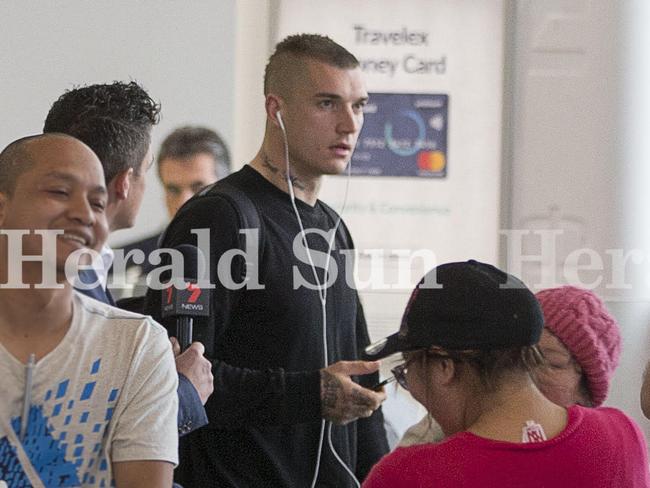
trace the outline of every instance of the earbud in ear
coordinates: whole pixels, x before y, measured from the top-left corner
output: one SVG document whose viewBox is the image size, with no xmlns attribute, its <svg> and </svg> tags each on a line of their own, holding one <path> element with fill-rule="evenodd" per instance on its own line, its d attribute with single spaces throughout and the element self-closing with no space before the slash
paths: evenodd
<svg viewBox="0 0 650 488">
<path fill-rule="evenodd" d="M 285 129 L 280 110 L 279 109 L 276 113 L 276 115 L 280 128 L 284 131 Z"/>
</svg>

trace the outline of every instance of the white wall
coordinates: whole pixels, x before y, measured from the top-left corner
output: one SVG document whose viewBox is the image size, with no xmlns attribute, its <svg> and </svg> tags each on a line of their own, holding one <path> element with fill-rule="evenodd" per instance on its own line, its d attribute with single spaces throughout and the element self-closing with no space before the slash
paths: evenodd
<svg viewBox="0 0 650 488">
<path fill-rule="evenodd" d="M 650 201 L 648 194 L 650 145 L 648 135 L 650 128 L 650 35 L 650 4 L 644 1 L 523 0 L 514 2 L 514 27 L 511 94 L 510 178 L 510 221 L 505 224 L 512 229 L 547 229 L 564 231 L 556 240 L 555 256 L 542 263 L 525 263 L 520 267 L 512 261 L 513 255 L 503 256 L 511 271 L 520 269 L 527 284 L 541 288 L 573 281 L 564 271 L 575 272 L 584 285 L 592 284 L 620 322 L 623 338 L 623 353 L 607 404 L 621 408 L 634 417 L 646 432 L 650 434 L 650 424 L 641 414 L 638 398 L 643 368 L 648 358 L 650 305 L 648 252 L 650 248 Z M 626 253 L 635 249 L 646 256 L 643 263 L 630 263 L 622 269 L 627 287 L 619 286 L 608 250 L 620 250 Z M 582 247 L 595 250 L 590 263 L 601 269 L 578 271 L 576 266 L 564 264 L 569 252 Z M 523 254 L 541 252 L 539 238 L 524 242 Z M 585 255 L 580 264 L 587 264 L 590 259 Z"/>
<path fill-rule="evenodd" d="M 0 143 L 2 147 L 19 137 L 40 132 L 46 114 L 53 101 L 65 90 L 81 84 L 110 82 L 114 80 L 138 80 L 162 106 L 162 121 L 153 134 L 154 149 L 177 124 L 204 124 L 217 130 L 229 141 L 233 139 L 234 48 L 235 0 L 194 0 L 190 2 L 178 0 L 113 0 L 109 1 L 61 0 L 1 0 L 0 5 Z M 148 187 L 142 210 L 134 228 L 117 233 L 110 241 L 120 243 L 155 232 L 167 220 L 161 190 L 154 170 L 148 176 Z"/>
<path fill-rule="evenodd" d="M 239 168 L 254 158 L 263 140 L 266 116 L 264 110 L 263 75 L 265 66 L 273 46 L 271 40 L 273 25 L 273 1 L 245 0 L 238 0 L 236 4 L 235 57 L 235 68 L 234 73 L 236 89 L 234 93 L 234 132 L 232 152 L 234 167 Z"/>
<path fill-rule="evenodd" d="M 616 303 L 611 305 L 621 323 L 624 333 L 624 354 L 614 382 L 611 400 L 636 416 L 650 443 L 650 422 L 642 416 L 639 406 L 639 390 L 644 366 L 650 355 L 650 136 L 650 3 L 644 0 L 627 0 L 621 7 L 620 24 L 622 28 L 620 52 L 622 80 L 616 122 L 621 128 L 621 136 L 615 145 L 617 149 L 617 168 L 621 173 L 622 184 L 618 189 L 616 201 L 621 201 L 621 207 L 619 228 L 622 247 L 627 250 L 638 249 L 643 258 L 629 267 L 629 282 L 634 286 Z"/>
</svg>

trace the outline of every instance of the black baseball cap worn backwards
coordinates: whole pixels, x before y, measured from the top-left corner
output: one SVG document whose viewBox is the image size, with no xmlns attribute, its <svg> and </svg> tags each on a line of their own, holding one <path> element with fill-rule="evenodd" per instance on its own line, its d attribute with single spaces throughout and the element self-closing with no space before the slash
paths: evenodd
<svg viewBox="0 0 650 488">
<path fill-rule="evenodd" d="M 521 346 L 532 346 L 538 342 L 543 328 L 543 314 L 534 294 L 518 279 L 489 264 L 471 261 L 442 264 L 428 272 L 412 292 L 398 332 L 366 347 L 364 358 L 370 360 L 380 359 L 395 353 L 437 346 L 450 350 L 481 350 L 504 349 Z"/>
</svg>

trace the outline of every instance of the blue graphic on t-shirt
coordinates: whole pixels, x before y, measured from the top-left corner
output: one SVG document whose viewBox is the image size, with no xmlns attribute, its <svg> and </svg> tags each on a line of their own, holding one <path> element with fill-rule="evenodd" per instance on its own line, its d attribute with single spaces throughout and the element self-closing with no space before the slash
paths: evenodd
<svg viewBox="0 0 650 488">
<path fill-rule="evenodd" d="M 25 438 L 22 443 L 23 449 L 46 487 L 67 487 L 76 486 L 80 484 L 74 464 L 65 460 L 65 450 L 60 442 L 54 439 L 50 430 L 47 425 L 47 420 L 43 415 L 41 406 L 31 406 L 29 413 L 29 420 Z M 26 484 L 9 480 L 19 468 L 25 477 L 21 466 L 14 467 L 12 473 L 4 473 L 5 464 L 0 455 L 0 479 L 6 480 L 10 487 L 32 486 L 27 480 Z M 14 417 L 11 422 L 13 430 L 18 434 L 20 430 L 20 417 Z M 14 447 L 9 446 L 13 457 L 17 460 Z M 7 438 L 0 440 L 0 445 L 8 442 Z"/>
<path fill-rule="evenodd" d="M 28 479 L 23 470 L 20 462 L 17 457 L 15 448 L 10 444 L 7 437 L 0 439 L 0 480 L 5 481 L 7 485 L 13 488 L 30 488 L 31 484 Z"/>
<path fill-rule="evenodd" d="M 83 448 L 84 436 L 74 427 L 88 422 L 91 411 L 87 403 L 81 413 L 73 414 L 71 410 L 89 401 L 95 392 L 96 382 L 91 380 L 84 384 L 79 398 L 65 399 L 71 382 L 65 378 L 45 394 L 45 402 L 56 400 L 54 407 L 48 407 L 49 418 L 43 411 L 43 406 L 33 404 L 30 408 L 26 436 L 22 442 L 22 446 L 33 467 L 44 484 L 47 488 L 80 486 L 80 470 L 91 468 L 96 460 L 100 463 L 100 471 L 106 471 L 108 466 L 106 459 L 99 459 L 101 444 L 97 442 L 92 452 Z M 10 488 L 28 488 L 32 486 L 16 454 L 16 449 L 6 437 L 0 439 L 0 480 L 5 481 Z M 111 419 L 114 408 L 120 389 L 112 389 L 108 395 L 104 423 L 94 423 L 93 433 L 99 433 Z M 55 430 L 48 426 L 49 419 L 64 414 L 65 418 L 62 427 L 68 430 Z M 97 359 L 93 363 L 89 372 L 92 377 L 97 375 L 100 369 L 101 359 Z M 22 419 L 18 416 L 11 419 L 12 428 L 18 436 Z M 83 477 L 83 485 L 96 485 L 95 477 L 86 472 Z"/>
</svg>

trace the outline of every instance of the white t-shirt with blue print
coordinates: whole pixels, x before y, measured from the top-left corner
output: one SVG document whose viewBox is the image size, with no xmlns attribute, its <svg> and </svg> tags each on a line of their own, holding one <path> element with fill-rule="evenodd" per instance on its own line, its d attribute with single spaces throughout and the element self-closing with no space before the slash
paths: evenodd
<svg viewBox="0 0 650 488">
<path fill-rule="evenodd" d="M 35 487 L 114 486 L 110 463 L 122 461 L 159 460 L 177 464 L 177 375 L 166 331 L 150 318 L 116 309 L 75 292 L 71 327 L 56 348 L 36 363 L 33 369 L 31 395 L 26 435 L 20 440 L 21 424 L 26 382 L 26 367 L 0 345 L 0 487 L 4 483 L 10 488 Z"/>
</svg>

